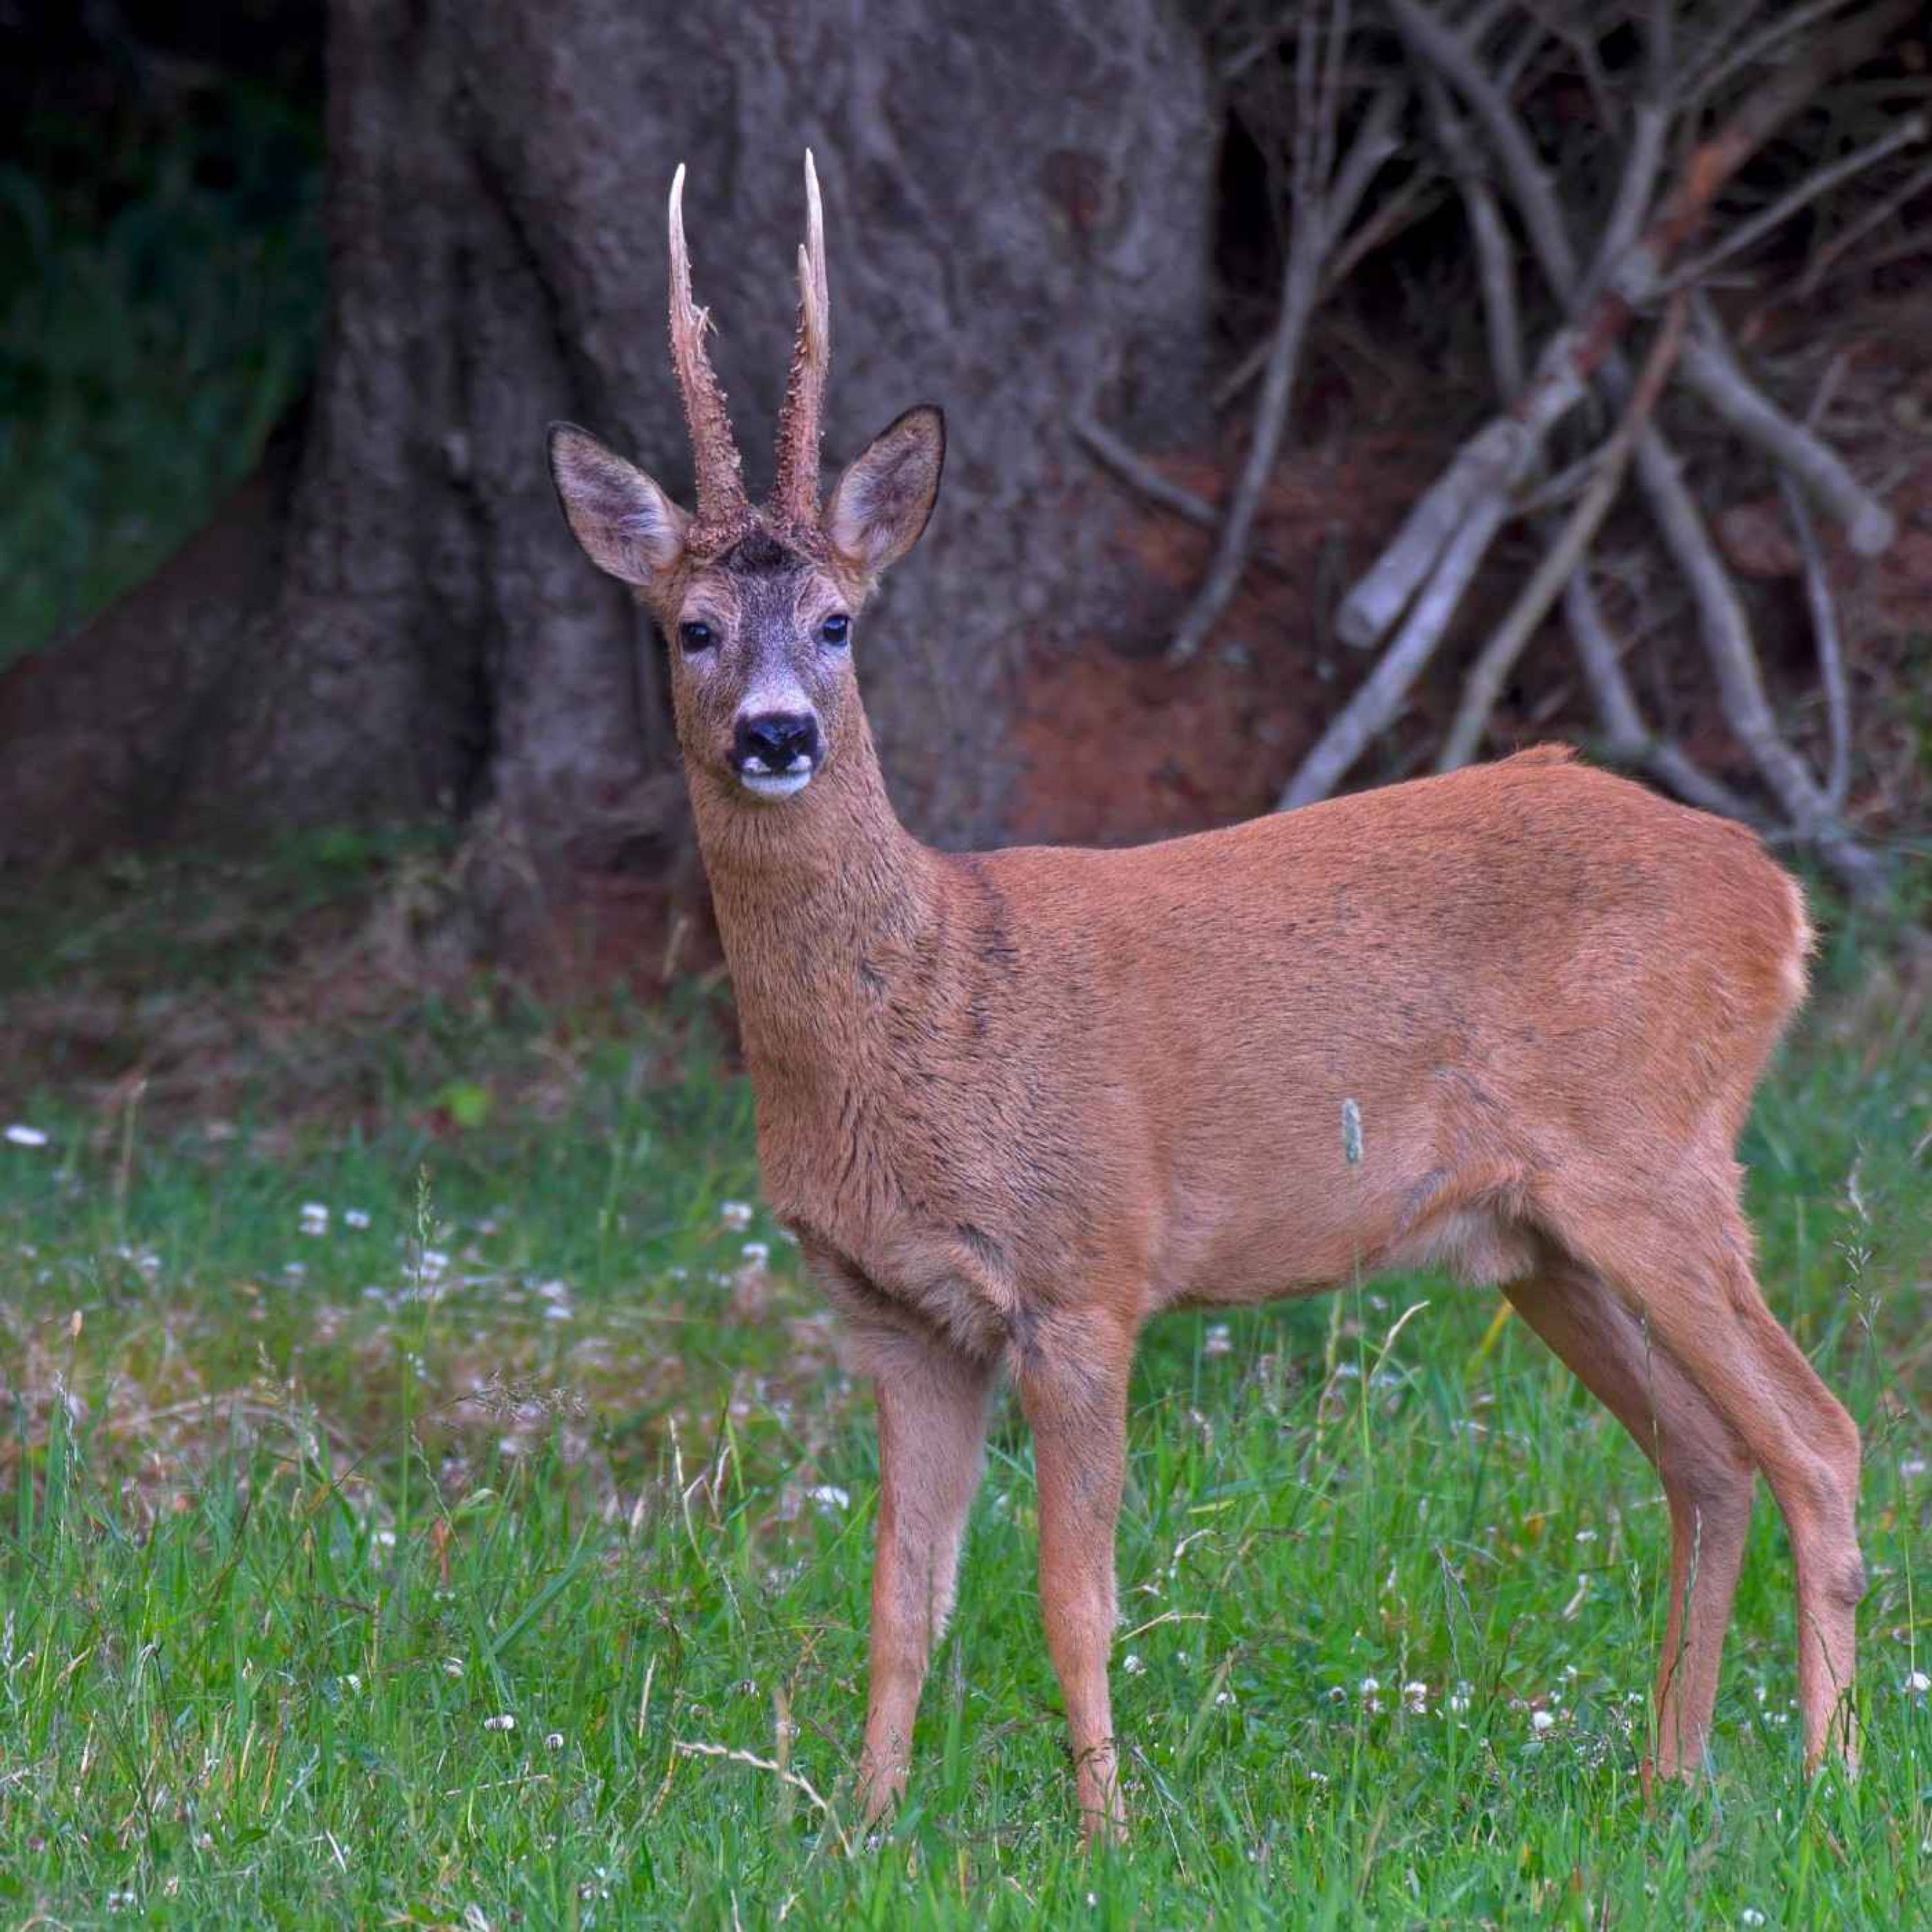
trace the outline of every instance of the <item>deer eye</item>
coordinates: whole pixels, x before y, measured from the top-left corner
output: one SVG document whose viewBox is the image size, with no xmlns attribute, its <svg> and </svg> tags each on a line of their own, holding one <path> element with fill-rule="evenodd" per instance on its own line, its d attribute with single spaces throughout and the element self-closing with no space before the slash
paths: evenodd
<svg viewBox="0 0 1932 1932">
<path fill-rule="evenodd" d="M 710 648 L 715 641 L 714 633 L 708 624 L 701 621 L 690 621 L 680 624 L 678 634 L 682 647 L 688 652 L 698 652 Z"/>
<path fill-rule="evenodd" d="M 850 619 L 848 614 L 839 613 L 828 616 L 823 620 L 819 628 L 819 634 L 823 642 L 835 646 L 842 646 L 849 642 Z"/>
</svg>

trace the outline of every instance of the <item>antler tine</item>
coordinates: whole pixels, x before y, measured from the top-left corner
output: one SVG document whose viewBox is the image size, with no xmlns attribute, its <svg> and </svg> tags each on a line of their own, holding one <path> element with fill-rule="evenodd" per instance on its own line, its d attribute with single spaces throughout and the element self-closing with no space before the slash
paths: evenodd
<svg viewBox="0 0 1932 1932">
<path fill-rule="evenodd" d="M 731 432 L 722 391 L 712 368 L 704 340 L 709 313 L 696 307 L 692 298 L 689 259 L 681 210 L 686 169 L 681 163 L 676 170 L 669 197 L 670 329 L 672 352 L 693 451 L 698 521 L 704 525 L 724 523 L 746 505 L 741 461 Z"/>
<path fill-rule="evenodd" d="M 807 239 L 799 251 L 800 318 L 788 389 L 779 418 L 774 502 L 782 517 L 796 524 L 816 525 L 819 515 L 819 448 L 830 358 L 830 310 L 822 205 L 813 154 L 806 149 L 804 166 L 808 208 Z"/>
</svg>

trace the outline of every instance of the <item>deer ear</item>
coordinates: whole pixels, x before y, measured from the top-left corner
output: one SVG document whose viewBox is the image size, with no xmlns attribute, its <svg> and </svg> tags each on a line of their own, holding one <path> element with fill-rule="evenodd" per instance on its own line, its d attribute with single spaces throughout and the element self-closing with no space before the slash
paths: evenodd
<svg viewBox="0 0 1932 1932">
<path fill-rule="evenodd" d="M 909 550 L 922 534 L 936 504 L 944 456 L 945 432 L 943 412 L 935 406 L 922 404 L 908 411 L 874 440 L 842 476 L 825 514 L 824 530 L 836 550 L 868 576 L 876 576 Z"/>
<path fill-rule="evenodd" d="M 559 422 L 549 429 L 548 449 L 552 477 L 567 520 L 581 548 L 598 568 L 627 583 L 646 586 L 675 567 L 682 554 L 689 518 L 650 478 L 575 425 Z"/>
</svg>

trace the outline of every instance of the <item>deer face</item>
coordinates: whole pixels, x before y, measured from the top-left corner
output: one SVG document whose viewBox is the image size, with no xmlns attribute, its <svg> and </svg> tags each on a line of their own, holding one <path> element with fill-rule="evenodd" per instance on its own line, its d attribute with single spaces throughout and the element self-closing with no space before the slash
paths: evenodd
<svg viewBox="0 0 1932 1932">
<path fill-rule="evenodd" d="M 917 542 L 935 504 L 945 448 L 943 416 L 924 405 L 902 415 L 850 465 L 821 509 L 818 482 L 820 428 L 830 348 L 822 212 L 815 169 L 806 152 L 807 240 L 799 252 L 800 322 L 788 390 L 778 419 L 777 477 L 770 500 L 756 509 L 746 500 L 737 452 L 704 342 L 706 316 L 693 304 L 682 212 L 683 168 L 674 177 L 669 204 L 671 348 L 694 455 L 697 511 L 688 514 L 644 473 L 572 424 L 553 424 L 549 444 L 552 475 L 572 530 L 594 564 L 635 588 L 672 649 L 674 701 L 681 745 L 693 782 L 716 781 L 737 795 L 770 806 L 798 796 L 837 756 L 842 732 L 860 711 L 850 653 L 855 617 L 882 572 Z"/>
<path fill-rule="evenodd" d="M 550 435 L 552 472 L 571 529 L 592 562 L 636 589 L 670 644 L 674 712 L 688 770 L 760 804 L 778 804 L 800 794 L 836 757 L 842 733 L 860 707 L 851 658 L 856 616 L 881 573 L 917 542 L 935 504 L 944 456 L 944 418 L 927 405 L 898 418 L 848 469 L 816 524 L 784 521 L 772 511 L 742 510 L 721 534 L 689 517 L 647 476 L 573 425 L 556 424 Z"/>
</svg>

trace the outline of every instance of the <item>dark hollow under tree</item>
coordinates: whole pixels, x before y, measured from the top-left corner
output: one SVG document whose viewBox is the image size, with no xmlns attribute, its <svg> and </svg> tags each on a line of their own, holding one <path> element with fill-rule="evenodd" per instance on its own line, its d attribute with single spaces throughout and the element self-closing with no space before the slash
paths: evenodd
<svg viewBox="0 0 1932 1932">
<path fill-rule="evenodd" d="M 1186 433 L 1207 334 L 1214 104 L 1197 35 L 1164 0 L 940 0 L 916 9 L 763 0 L 729 14 L 595 0 L 553 4 L 334 0 L 328 47 L 329 317 L 314 392 L 255 478 L 166 569 L 81 634 L 0 680 L 0 864 L 34 864 L 160 838 L 224 838 L 258 829 L 440 811 L 488 824 L 500 916 L 506 880 L 536 886 L 524 908 L 574 904 L 586 878 L 662 864 L 681 819 L 656 648 L 642 616 L 583 566 L 554 508 L 542 452 L 548 418 L 577 418 L 677 486 L 689 464 L 667 351 L 664 196 L 682 160 L 696 284 L 754 490 L 764 483 L 792 328 L 803 148 L 814 148 L 826 200 L 835 340 L 826 472 L 905 406 L 931 400 L 947 408 L 952 432 L 939 524 L 861 641 L 869 704 L 902 809 L 926 836 L 956 844 L 997 831 L 1016 667 L 1030 640 L 1106 620 L 1102 533 L 1069 426 L 1089 404 L 1150 441 Z"/>
</svg>

